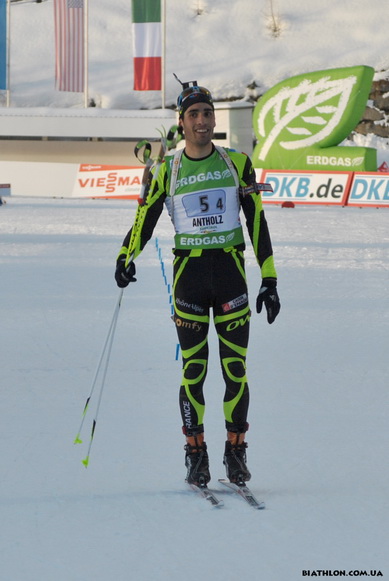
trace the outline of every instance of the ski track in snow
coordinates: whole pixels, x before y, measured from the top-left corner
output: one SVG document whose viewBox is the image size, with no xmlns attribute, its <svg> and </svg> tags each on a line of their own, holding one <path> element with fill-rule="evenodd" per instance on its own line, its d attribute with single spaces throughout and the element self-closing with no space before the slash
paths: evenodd
<svg viewBox="0 0 389 581">
<path fill-rule="evenodd" d="M 214 330 L 210 334 L 211 360 L 205 388 L 207 407 L 205 421 L 213 487 L 226 504 L 221 510 L 213 509 L 185 486 L 184 446 L 178 407 L 180 363 L 175 360 L 176 334 L 170 319 L 170 304 L 153 238 L 136 262 L 138 282 L 125 290 L 88 468 L 83 467 L 97 396 L 93 396 L 85 421 L 82 446 L 73 444 L 118 295 L 113 276 L 115 259 L 137 205 L 127 201 L 10 198 L 0 210 L 1 316 L 1 401 L 2 419 L 0 496 L 2 580 L 7 581 L 123 581 L 234 580 L 299 581 L 303 570 L 381 570 L 385 577 L 389 575 L 387 547 L 388 513 L 388 398 L 387 383 L 389 230 L 387 210 L 326 207 L 298 207 L 294 209 L 266 206 L 278 273 L 282 310 L 275 324 L 268 326 L 263 315 L 253 314 L 248 364 L 251 397 L 248 460 L 252 475 L 250 485 L 255 495 L 266 502 L 265 511 L 254 511 L 216 482 L 224 473 L 222 458 L 225 436 L 222 409 L 223 390 Z M 172 227 L 165 213 L 155 230 L 169 279 L 171 272 Z M 255 300 L 261 277 L 249 246 L 246 253 L 251 302 Z"/>
</svg>

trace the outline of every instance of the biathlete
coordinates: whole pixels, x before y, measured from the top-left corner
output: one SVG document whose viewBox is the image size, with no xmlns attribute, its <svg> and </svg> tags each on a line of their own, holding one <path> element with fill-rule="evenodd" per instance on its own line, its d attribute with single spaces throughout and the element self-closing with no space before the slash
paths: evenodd
<svg viewBox="0 0 389 581">
<path fill-rule="evenodd" d="M 179 123 L 185 137 L 185 148 L 165 158 L 155 175 L 151 174 L 146 190 L 143 206 L 139 206 L 134 225 L 125 238 L 117 259 L 115 277 L 118 286 L 122 288 L 135 280 L 135 260 L 151 237 L 165 204 L 175 229 L 173 280 L 174 320 L 182 353 L 183 372 L 179 395 L 179 402 L 186 441 L 185 450 L 186 482 L 204 486 L 210 481 L 209 460 L 204 435 L 204 422 L 205 402 L 203 388 L 208 366 L 208 336 L 211 308 L 218 339 L 220 360 L 225 386 L 224 403 L 224 417 L 227 436 L 223 460 L 229 481 L 242 484 L 251 478 L 247 464 L 245 435 L 248 429 L 249 389 L 246 374 L 246 356 L 249 337 L 250 311 L 244 259 L 245 243 L 240 218 L 242 208 L 262 278 L 262 282 L 256 304 L 257 313 L 265 306 L 268 322 L 272 324 L 281 309 L 276 287 L 277 279 L 270 237 L 252 164 L 248 156 L 229 149 L 215 146 L 212 140 L 216 123 L 212 97 L 209 91 L 195 82 L 181 84 L 183 89 L 177 100 Z"/>
</svg>

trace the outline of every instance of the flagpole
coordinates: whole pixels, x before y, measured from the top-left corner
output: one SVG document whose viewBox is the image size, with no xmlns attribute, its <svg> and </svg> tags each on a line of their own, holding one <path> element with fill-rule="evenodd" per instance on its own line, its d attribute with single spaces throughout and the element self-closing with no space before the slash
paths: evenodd
<svg viewBox="0 0 389 581">
<path fill-rule="evenodd" d="M 84 59 L 84 107 L 87 108 L 88 106 L 88 27 L 88 0 L 84 0 Z"/>
<path fill-rule="evenodd" d="M 10 105 L 10 0 L 7 0 L 7 39 L 6 41 L 7 59 L 6 88 L 6 106 L 9 107 Z"/>
<path fill-rule="evenodd" d="M 166 105 L 165 94 L 165 69 L 166 47 L 166 0 L 161 0 L 162 4 L 162 51 L 161 74 L 161 81 L 162 95 L 161 93 L 162 99 L 162 108 L 164 109 Z"/>
</svg>

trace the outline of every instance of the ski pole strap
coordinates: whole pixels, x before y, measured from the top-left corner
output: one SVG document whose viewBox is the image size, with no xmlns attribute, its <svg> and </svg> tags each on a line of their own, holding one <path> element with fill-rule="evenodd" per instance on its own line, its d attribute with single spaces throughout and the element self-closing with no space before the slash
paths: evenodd
<svg viewBox="0 0 389 581">
<path fill-rule="evenodd" d="M 147 156 L 148 156 L 142 180 L 141 191 L 138 200 L 138 204 L 142 206 L 145 204 L 145 197 L 147 184 L 150 172 L 153 172 L 152 180 L 157 181 L 159 170 L 165 156 L 168 151 L 175 148 L 178 142 L 182 139 L 183 131 L 181 127 L 177 125 L 172 125 L 166 135 L 166 131 L 163 127 L 162 131 L 158 130 L 161 135 L 161 145 L 157 157 L 153 160 L 150 156 L 149 147 L 151 151 L 150 143 L 145 140 L 139 142 L 140 147 L 145 147 L 145 153 L 147 147 Z"/>
<path fill-rule="evenodd" d="M 175 148 L 177 144 L 181 141 L 183 135 L 183 131 L 182 127 L 177 125 L 173 125 L 169 130 L 166 137 L 166 142 L 167 150 L 169 150 Z"/>
<path fill-rule="evenodd" d="M 165 152 L 176 147 L 177 143 L 182 140 L 183 131 L 181 127 L 177 125 L 172 125 L 167 133 L 161 131 L 161 146 L 159 154 L 155 162 L 159 162 L 163 160 Z M 137 143 L 134 149 L 134 154 L 141 163 L 152 166 L 151 154 L 152 148 L 151 143 L 145 139 Z"/>
<path fill-rule="evenodd" d="M 134 149 L 134 153 L 137 158 L 141 163 L 146 164 L 150 160 L 151 152 L 152 148 L 150 143 L 146 140 L 140 140 L 136 145 Z"/>
<path fill-rule="evenodd" d="M 174 149 L 179 141 L 181 140 L 183 132 L 182 127 L 174 125 L 169 128 L 167 134 L 165 129 L 161 130 L 158 130 L 161 135 L 161 145 L 159 153 L 155 161 L 156 165 L 161 164 L 163 160 L 165 155 L 169 150 Z"/>
</svg>

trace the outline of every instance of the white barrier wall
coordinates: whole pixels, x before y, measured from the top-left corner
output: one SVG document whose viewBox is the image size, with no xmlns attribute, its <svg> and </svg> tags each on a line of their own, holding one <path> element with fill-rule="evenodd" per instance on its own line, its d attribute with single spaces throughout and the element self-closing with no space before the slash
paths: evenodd
<svg viewBox="0 0 389 581">
<path fill-rule="evenodd" d="M 119 138 L 131 140 L 138 140 L 144 138 L 150 139 L 159 137 L 158 129 L 163 126 L 168 128 L 176 122 L 177 115 L 174 111 L 169 109 L 132 111 L 126 110 L 113 110 L 96 108 L 74 109 L 32 108 L 0 108 L 0 137 L 18 137 L 84 138 L 88 139 L 97 138 Z"/>
<path fill-rule="evenodd" d="M 94 108 L 81 109 L 23 108 L 0 108 L 0 140 L 11 137 L 20 139 L 27 138 L 45 139 L 49 138 L 54 139 L 116 140 L 138 141 L 142 139 L 158 139 L 162 128 L 168 129 L 179 121 L 175 110 L 166 109 L 142 111 L 113 110 Z M 225 146 L 244 151 L 250 155 L 253 150 L 253 137 L 252 118 L 253 104 L 244 101 L 215 103 L 217 143 Z M 86 162 L 80 158 L 79 163 Z"/>
<path fill-rule="evenodd" d="M 11 196 L 39 197 L 71 197 L 77 177 L 79 165 L 77 164 L 34 162 L 0 161 L 0 180 L 2 184 L 10 184 Z"/>
</svg>

